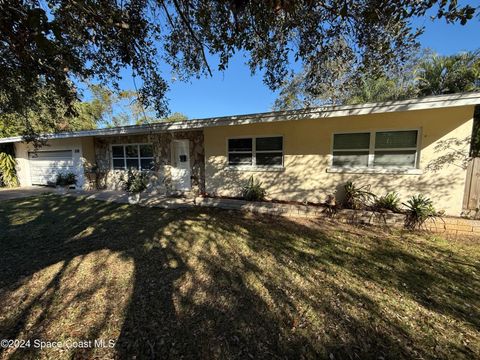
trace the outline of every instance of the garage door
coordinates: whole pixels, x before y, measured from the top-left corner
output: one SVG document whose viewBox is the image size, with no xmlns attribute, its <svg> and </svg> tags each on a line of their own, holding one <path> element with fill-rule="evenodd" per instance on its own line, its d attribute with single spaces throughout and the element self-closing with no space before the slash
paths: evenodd
<svg viewBox="0 0 480 360">
<path fill-rule="evenodd" d="M 60 173 L 67 173 L 71 172 L 75 173 L 72 150 L 63 150 L 59 151 L 47 151 L 29 152 L 29 159 L 32 185 L 55 185 L 57 175 Z"/>
</svg>

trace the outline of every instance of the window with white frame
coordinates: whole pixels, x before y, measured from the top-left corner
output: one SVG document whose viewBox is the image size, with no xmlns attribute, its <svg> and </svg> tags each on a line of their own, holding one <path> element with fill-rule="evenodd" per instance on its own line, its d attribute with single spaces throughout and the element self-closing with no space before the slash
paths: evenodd
<svg viewBox="0 0 480 360">
<path fill-rule="evenodd" d="M 270 136 L 268 137 L 233 138 L 228 140 L 228 162 L 229 166 L 244 166 L 267 167 L 283 167 L 283 136 Z"/>
<path fill-rule="evenodd" d="M 418 130 L 403 130 L 401 131 L 384 131 L 353 133 L 334 134 L 333 143 L 333 158 L 332 165 L 335 167 L 358 168 L 366 167 L 381 168 L 417 168 L 418 137 Z"/>
<path fill-rule="evenodd" d="M 112 159 L 113 169 L 120 170 L 134 169 L 143 171 L 152 170 L 154 166 L 153 146 L 150 144 L 126 144 L 124 145 L 112 145 Z"/>
</svg>

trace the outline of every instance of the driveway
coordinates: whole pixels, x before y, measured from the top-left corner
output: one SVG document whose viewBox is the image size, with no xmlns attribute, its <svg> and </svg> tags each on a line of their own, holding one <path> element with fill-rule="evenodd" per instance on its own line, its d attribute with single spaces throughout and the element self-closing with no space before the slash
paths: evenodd
<svg viewBox="0 0 480 360">
<path fill-rule="evenodd" d="M 12 189 L 0 189 L 0 201 L 8 200 L 12 199 L 23 198 L 32 196 L 36 196 L 48 192 L 52 192 L 56 189 L 49 187 L 33 186 L 35 187 L 24 187 Z"/>
</svg>

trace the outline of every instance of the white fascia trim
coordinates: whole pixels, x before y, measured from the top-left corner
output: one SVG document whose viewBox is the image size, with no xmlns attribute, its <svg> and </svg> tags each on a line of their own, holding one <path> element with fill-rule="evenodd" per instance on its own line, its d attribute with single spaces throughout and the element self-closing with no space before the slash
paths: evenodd
<svg viewBox="0 0 480 360">
<path fill-rule="evenodd" d="M 168 122 L 91 130 L 48 134 L 42 136 L 44 140 L 53 139 L 98 136 L 128 135 L 201 129 L 208 127 L 243 125 L 257 123 L 277 122 L 351 116 L 430 109 L 465 106 L 471 106 L 480 104 L 480 92 L 433 96 L 408 100 L 377 103 L 370 103 L 358 105 L 328 106 L 296 110 L 260 113 L 190 120 L 175 122 Z M 0 139 L 0 143 L 23 142 L 22 136 L 13 137 Z"/>
</svg>

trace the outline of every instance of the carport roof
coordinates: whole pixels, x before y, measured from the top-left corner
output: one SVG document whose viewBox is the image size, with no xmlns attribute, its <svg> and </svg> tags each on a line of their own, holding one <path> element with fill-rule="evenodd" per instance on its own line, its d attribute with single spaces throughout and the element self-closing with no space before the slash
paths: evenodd
<svg viewBox="0 0 480 360">
<path fill-rule="evenodd" d="M 56 139 L 99 136 L 129 135 L 201 129 L 208 127 L 243 125 L 256 123 L 290 121 L 310 119 L 316 119 L 384 113 L 431 109 L 475 105 L 480 103 L 480 92 L 433 96 L 399 101 L 375 103 L 369 103 L 358 105 L 326 106 L 296 110 L 270 112 L 187 120 L 176 122 L 161 122 L 152 124 L 138 125 L 69 132 L 62 132 L 40 135 L 44 139 Z M 22 136 L 1 138 L 0 143 L 23 142 Z"/>
</svg>

